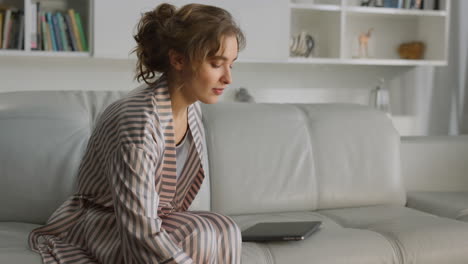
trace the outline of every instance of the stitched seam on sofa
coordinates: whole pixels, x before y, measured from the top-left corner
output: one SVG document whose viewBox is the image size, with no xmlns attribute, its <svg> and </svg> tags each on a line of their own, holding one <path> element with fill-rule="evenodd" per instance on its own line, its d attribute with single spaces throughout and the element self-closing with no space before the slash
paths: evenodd
<svg viewBox="0 0 468 264">
<path fill-rule="evenodd" d="M 315 189 L 314 191 L 316 195 L 315 196 L 315 208 L 312 208 L 312 210 L 318 210 L 320 207 L 320 203 L 319 186 L 320 184 L 319 179 L 317 176 L 317 165 L 316 156 L 314 152 L 313 144 L 312 139 L 310 128 L 311 124 L 309 117 L 307 113 L 303 108 L 296 105 L 292 105 L 293 107 L 297 109 L 297 111 L 301 113 L 301 117 L 306 125 L 305 128 L 307 132 L 308 138 L 308 144 L 310 148 L 312 158 L 312 164 L 313 174 L 315 181 Z"/>
<path fill-rule="evenodd" d="M 261 248 L 264 253 L 266 261 L 266 263 L 270 263 L 273 264 L 275 263 L 273 255 L 272 255 L 270 247 L 268 243 L 264 244 L 265 245 L 261 247 Z"/>
<path fill-rule="evenodd" d="M 371 229 L 361 229 L 371 231 L 379 235 L 389 242 L 389 243 L 393 249 L 393 251 L 397 257 L 398 263 L 402 264 L 405 263 L 404 258 L 403 252 L 403 247 L 397 238 L 392 235 L 391 233 L 383 232 L 377 230 Z"/>
<path fill-rule="evenodd" d="M 465 217 L 468 216 L 468 209 L 462 209 L 464 210 L 460 210 L 456 216 L 455 219 L 459 220 L 460 219 Z"/>
</svg>

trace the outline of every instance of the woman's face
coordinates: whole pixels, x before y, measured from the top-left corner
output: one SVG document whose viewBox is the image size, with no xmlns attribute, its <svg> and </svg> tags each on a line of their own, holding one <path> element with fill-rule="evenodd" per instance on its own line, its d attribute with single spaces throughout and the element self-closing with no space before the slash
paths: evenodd
<svg viewBox="0 0 468 264">
<path fill-rule="evenodd" d="M 187 93 L 191 93 L 191 97 L 196 101 L 197 100 L 207 104 L 212 104 L 217 103 L 219 98 L 227 87 L 232 81 L 231 69 L 234 62 L 237 58 L 238 51 L 237 40 L 235 36 L 226 36 L 222 42 L 221 48 L 215 56 L 207 58 L 202 64 L 198 74 L 187 83 L 185 83 Z"/>
</svg>

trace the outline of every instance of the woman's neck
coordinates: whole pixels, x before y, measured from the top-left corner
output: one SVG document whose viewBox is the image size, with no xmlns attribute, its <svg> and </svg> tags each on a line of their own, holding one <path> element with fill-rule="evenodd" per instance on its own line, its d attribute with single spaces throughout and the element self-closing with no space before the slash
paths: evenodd
<svg viewBox="0 0 468 264">
<path fill-rule="evenodd" d="M 187 112 L 187 108 L 191 104 L 185 101 L 181 93 L 177 91 L 173 92 L 170 89 L 171 98 L 172 114 L 174 119 L 177 120 L 182 119 L 186 116 Z"/>
<path fill-rule="evenodd" d="M 195 102 L 190 101 L 184 92 L 186 87 L 183 87 L 183 84 L 179 82 L 168 80 L 168 87 L 170 95 L 172 110 L 172 114 L 174 119 L 176 120 L 180 120 L 186 118 L 187 114 L 187 110 L 188 106 Z"/>
</svg>

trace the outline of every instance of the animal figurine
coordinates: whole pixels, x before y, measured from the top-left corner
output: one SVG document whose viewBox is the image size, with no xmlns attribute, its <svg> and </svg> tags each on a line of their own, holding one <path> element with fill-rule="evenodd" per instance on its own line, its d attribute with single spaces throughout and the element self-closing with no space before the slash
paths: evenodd
<svg viewBox="0 0 468 264">
<path fill-rule="evenodd" d="M 359 44 L 359 57 L 361 58 L 365 57 L 369 57 L 368 47 L 369 39 L 370 39 L 373 28 L 371 28 L 367 31 L 369 32 L 364 32 L 360 34 L 358 38 Z"/>
</svg>

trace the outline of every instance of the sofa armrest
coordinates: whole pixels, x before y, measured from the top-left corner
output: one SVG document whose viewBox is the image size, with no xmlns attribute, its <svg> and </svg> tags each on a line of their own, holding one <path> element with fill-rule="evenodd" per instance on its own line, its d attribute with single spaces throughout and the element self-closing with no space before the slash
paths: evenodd
<svg viewBox="0 0 468 264">
<path fill-rule="evenodd" d="M 468 135 L 462 135 L 460 136 L 409 136 L 401 138 L 401 146 L 402 174 L 405 185 L 407 191 L 468 191 Z"/>
</svg>

